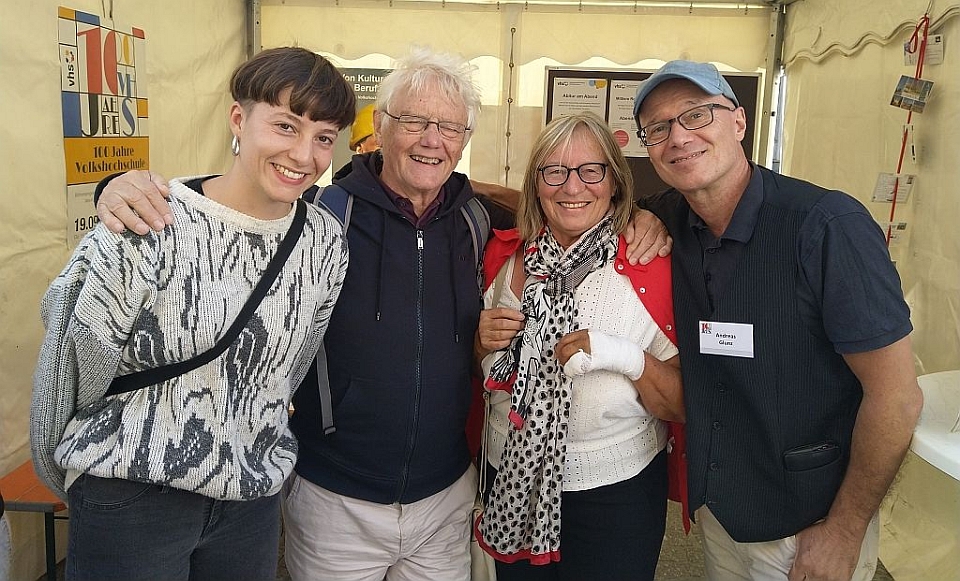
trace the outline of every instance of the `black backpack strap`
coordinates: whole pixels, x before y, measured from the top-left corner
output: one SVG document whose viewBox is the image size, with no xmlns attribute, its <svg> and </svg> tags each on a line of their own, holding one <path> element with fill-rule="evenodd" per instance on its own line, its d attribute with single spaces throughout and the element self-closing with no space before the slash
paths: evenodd
<svg viewBox="0 0 960 581">
<path fill-rule="evenodd" d="M 324 434 L 333 434 L 336 430 L 334 424 L 332 406 L 332 399 L 327 361 L 325 349 L 325 345 L 322 341 L 315 362 L 316 366 L 321 416 L 321 428 Z M 319 206 L 324 207 L 341 221 L 345 236 L 349 227 L 354 198 L 347 190 L 335 184 L 323 188 L 320 192 L 320 197 L 314 202 Z"/>
<path fill-rule="evenodd" d="M 334 424 L 332 406 L 332 398 L 330 386 L 326 352 L 325 351 L 325 346 L 322 341 L 315 360 L 317 372 L 318 388 L 320 402 L 321 428 L 324 435 L 333 434 L 336 430 Z"/>
<path fill-rule="evenodd" d="M 269 263 L 261 278 L 230 327 L 212 348 L 187 360 L 137 372 L 114 378 L 105 395 L 110 396 L 137 390 L 144 387 L 161 383 L 200 367 L 216 359 L 234 342 L 271 287 L 290 254 L 301 238 L 306 218 L 306 203 L 298 199 L 294 218 L 276 253 Z"/>
<path fill-rule="evenodd" d="M 332 184 L 320 190 L 320 196 L 314 203 L 327 209 L 335 216 L 339 219 L 343 226 L 344 234 L 347 232 L 351 218 L 354 198 L 348 191 L 336 184 Z"/>
<path fill-rule="evenodd" d="M 316 185 L 313 185 L 305 191 L 300 197 L 308 203 L 315 204 L 318 198 L 322 193 L 322 188 Z"/>
<path fill-rule="evenodd" d="M 483 289 L 483 277 L 482 260 L 484 249 L 491 231 L 491 223 L 489 213 L 477 197 L 471 197 L 461 208 L 461 212 L 466 220 L 472 236 L 474 255 L 474 263 L 477 267 L 478 287 L 482 295 Z"/>
</svg>

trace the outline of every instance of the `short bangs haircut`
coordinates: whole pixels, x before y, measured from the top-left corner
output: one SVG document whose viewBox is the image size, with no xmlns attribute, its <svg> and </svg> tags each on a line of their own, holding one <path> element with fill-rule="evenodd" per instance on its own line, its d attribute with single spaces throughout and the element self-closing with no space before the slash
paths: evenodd
<svg viewBox="0 0 960 581">
<path fill-rule="evenodd" d="M 461 57 L 451 53 L 438 53 L 422 47 L 415 47 L 406 57 L 398 61 L 395 69 L 382 80 L 378 93 L 377 102 L 377 110 L 400 114 L 391 110 L 391 106 L 395 99 L 409 94 L 422 95 L 437 88 L 441 97 L 464 106 L 467 113 L 467 128 L 473 128 L 480 109 L 480 92 L 473 79 L 475 68 Z"/>
<path fill-rule="evenodd" d="M 260 102 L 280 106 L 280 94 L 290 88 L 289 108 L 297 116 L 307 116 L 314 121 L 327 121 L 342 129 L 352 124 L 356 113 L 356 99 L 352 89 L 338 70 L 325 58 L 308 50 L 297 47 L 282 47 L 263 50 L 236 69 L 230 81 L 232 98 L 245 107 Z"/>
<path fill-rule="evenodd" d="M 611 199 L 613 218 L 612 226 L 615 233 L 623 233 L 633 213 L 633 181 L 632 174 L 620 147 L 606 122 L 592 112 L 579 112 L 574 114 L 553 119 L 543 130 L 534 144 L 524 177 L 518 204 L 517 225 L 522 239 L 528 241 L 537 236 L 546 224 L 544 213 L 539 203 L 538 190 L 540 183 L 540 170 L 548 157 L 557 151 L 568 148 L 575 132 L 579 130 L 586 131 L 600 147 L 605 158 L 603 162 L 608 165 L 604 179 L 612 179 L 614 186 Z"/>
</svg>

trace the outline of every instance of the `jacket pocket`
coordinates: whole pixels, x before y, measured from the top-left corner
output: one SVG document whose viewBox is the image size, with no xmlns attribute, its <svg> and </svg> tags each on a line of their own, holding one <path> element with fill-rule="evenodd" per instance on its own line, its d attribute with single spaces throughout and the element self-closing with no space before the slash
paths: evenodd
<svg viewBox="0 0 960 581">
<path fill-rule="evenodd" d="M 784 468 L 791 472 L 800 472 L 819 468 L 835 462 L 840 456 L 840 446 L 834 441 L 825 441 L 792 448 L 783 453 Z"/>
</svg>

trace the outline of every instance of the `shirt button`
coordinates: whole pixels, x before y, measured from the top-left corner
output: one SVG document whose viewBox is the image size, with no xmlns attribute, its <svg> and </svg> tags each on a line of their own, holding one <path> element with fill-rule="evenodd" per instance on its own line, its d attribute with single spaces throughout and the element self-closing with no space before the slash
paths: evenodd
<svg viewBox="0 0 960 581">
<path fill-rule="evenodd" d="M 719 430 L 721 429 L 722 425 L 720 421 L 714 421 L 712 425 L 713 429 L 718 431 Z"/>
<path fill-rule="evenodd" d="M 646 291 L 645 287 L 639 287 L 638 290 L 639 293 L 644 294 Z"/>
<path fill-rule="evenodd" d="M 722 383 L 718 382 L 715 387 L 721 392 L 725 392 L 727 391 L 727 387 Z"/>
<path fill-rule="evenodd" d="M 709 465 L 709 469 L 712 471 L 718 471 L 720 467 L 718 463 L 716 462 L 711 462 Z"/>
</svg>

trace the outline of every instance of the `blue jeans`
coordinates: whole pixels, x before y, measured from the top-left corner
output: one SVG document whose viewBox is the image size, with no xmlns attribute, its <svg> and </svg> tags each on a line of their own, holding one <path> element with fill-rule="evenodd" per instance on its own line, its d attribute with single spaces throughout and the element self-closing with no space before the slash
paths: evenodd
<svg viewBox="0 0 960 581">
<path fill-rule="evenodd" d="M 275 581 L 278 561 L 280 526 L 279 495 L 248 501 L 222 501 L 165 486 L 83 475 L 69 488 L 70 524 L 66 576 L 69 581 L 89 580 L 146 581 Z"/>
</svg>

